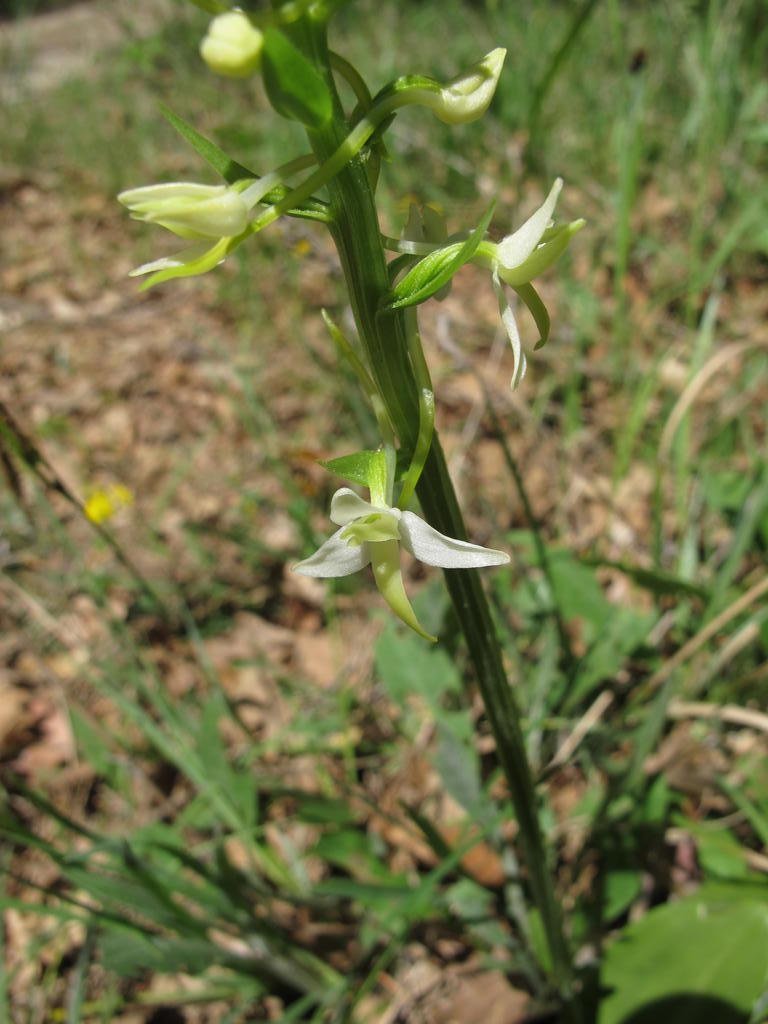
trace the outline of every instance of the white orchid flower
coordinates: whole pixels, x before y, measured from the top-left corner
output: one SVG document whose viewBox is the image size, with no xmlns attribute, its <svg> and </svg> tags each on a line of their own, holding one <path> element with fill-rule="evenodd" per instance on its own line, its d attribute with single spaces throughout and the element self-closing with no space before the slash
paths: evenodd
<svg viewBox="0 0 768 1024">
<path fill-rule="evenodd" d="M 536 347 L 540 347 L 548 340 L 550 326 L 549 315 L 531 282 L 556 261 L 566 249 L 571 237 L 584 226 L 585 220 L 577 220 L 557 228 L 552 227 L 552 217 L 563 183 L 562 178 L 557 178 L 544 202 L 525 222 L 522 226 L 496 244 L 486 241 L 481 242 L 475 260 L 492 270 L 494 288 L 498 298 L 502 321 L 513 350 L 513 366 L 512 389 L 516 388 L 524 377 L 527 365 L 515 316 L 504 287 L 509 285 L 530 309 L 539 330 L 540 339 Z"/>
<path fill-rule="evenodd" d="M 541 206 L 519 228 L 496 243 L 484 238 L 480 241 L 471 257 L 471 261 L 491 271 L 503 324 L 513 350 L 513 367 L 512 388 L 516 388 L 525 375 L 526 363 L 516 319 L 506 291 L 510 286 L 528 307 L 535 320 L 540 336 L 536 349 L 547 342 L 550 329 L 549 315 L 532 283 L 534 279 L 550 267 L 565 251 L 571 239 L 586 223 L 581 219 L 556 227 L 551 224 L 554 211 L 564 181 L 558 177 Z M 401 239 L 382 236 L 385 246 L 394 251 L 414 256 L 425 257 L 424 264 L 442 248 L 446 253 L 457 248 L 458 236 L 447 241 L 428 238 L 411 215 Z"/>
<path fill-rule="evenodd" d="M 415 513 L 387 505 L 381 494 L 381 504 L 365 501 L 349 488 L 342 487 L 332 496 L 330 518 L 340 528 L 310 557 L 294 566 L 294 571 L 307 576 L 326 578 L 348 576 L 371 564 L 377 587 L 395 614 L 425 639 L 436 641 L 420 625 L 405 592 L 400 565 L 400 546 L 427 565 L 451 569 L 475 568 L 505 564 L 510 560 L 506 553 L 445 536 L 434 529 Z"/>
</svg>

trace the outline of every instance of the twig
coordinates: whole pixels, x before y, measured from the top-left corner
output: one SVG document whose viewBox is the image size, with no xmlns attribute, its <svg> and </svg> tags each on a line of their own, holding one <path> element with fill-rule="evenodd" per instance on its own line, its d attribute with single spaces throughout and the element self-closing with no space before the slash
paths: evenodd
<svg viewBox="0 0 768 1024">
<path fill-rule="evenodd" d="M 666 681 L 674 672 L 682 664 L 713 637 L 719 630 L 766 593 L 768 593 L 768 575 L 764 577 L 729 606 L 718 616 L 710 622 L 684 645 L 655 673 L 649 679 L 647 685 L 650 690 L 656 689 Z"/>
<path fill-rule="evenodd" d="M 604 690 L 598 696 L 579 720 L 571 732 L 562 743 L 547 767 L 550 770 L 565 763 L 570 759 L 585 737 L 600 720 L 613 702 L 615 696 L 608 690 Z"/>
<path fill-rule="evenodd" d="M 669 416 L 662 433 L 659 448 L 659 460 L 667 461 L 677 431 L 683 419 L 700 392 L 708 382 L 721 368 L 744 352 L 756 347 L 768 347 L 768 339 L 757 339 L 744 342 L 731 344 L 720 350 L 708 360 L 688 383 L 679 397 Z"/>
<path fill-rule="evenodd" d="M 668 716 L 675 719 L 694 718 L 714 718 L 727 723 L 752 728 L 768 734 L 768 714 L 748 708 L 732 705 L 721 705 L 705 702 L 684 701 L 676 699 L 671 701 L 667 712 Z"/>
</svg>

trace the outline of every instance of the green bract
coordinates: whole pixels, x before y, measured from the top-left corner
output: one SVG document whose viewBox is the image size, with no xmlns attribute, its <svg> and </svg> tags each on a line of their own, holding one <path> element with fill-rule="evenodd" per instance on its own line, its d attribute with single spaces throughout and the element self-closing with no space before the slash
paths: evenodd
<svg viewBox="0 0 768 1024">
<path fill-rule="evenodd" d="M 391 310 L 412 306 L 423 302 L 434 295 L 444 287 L 458 270 L 473 257 L 478 248 L 491 220 L 495 203 L 492 203 L 478 226 L 464 242 L 457 242 L 435 250 L 427 255 L 396 284 L 392 292 L 392 299 L 387 308 Z"/>
<path fill-rule="evenodd" d="M 322 128 L 330 120 L 333 109 L 333 101 L 327 85 L 315 68 L 282 32 L 275 29 L 268 29 L 264 37 L 263 76 L 266 90 L 273 107 L 284 117 L 300 121 L 312 130 Z"/>
</svg>

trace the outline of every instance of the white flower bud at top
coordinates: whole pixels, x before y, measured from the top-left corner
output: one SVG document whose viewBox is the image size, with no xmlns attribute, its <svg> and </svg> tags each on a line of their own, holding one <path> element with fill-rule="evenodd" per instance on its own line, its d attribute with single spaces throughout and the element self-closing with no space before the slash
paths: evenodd
<svg viewBox="0 0 768 1024">
<path fill-rule="evenodd" d="M 505 48 L 496 48 L 475 64 L 442 87 L 439 91 L 425 96 L 424 103 L 430 107 L 439 119 L 448 124 L 460 124 L 470 122 L 482 116 L 488 108 L 497 87 L 506 54 Z"/>
<path fill-rule="evenodd" d="M 239 78 L 248 76 L 258 69 L 260 63 L 263 44 L 263 36 L 260 30 L 256 28 L 242 11 L 236 9 L 220 15 L 213 19 L 207 33 L 200 46 L 201 56 L 210 69 L 222 75 Z"/>
</svg>

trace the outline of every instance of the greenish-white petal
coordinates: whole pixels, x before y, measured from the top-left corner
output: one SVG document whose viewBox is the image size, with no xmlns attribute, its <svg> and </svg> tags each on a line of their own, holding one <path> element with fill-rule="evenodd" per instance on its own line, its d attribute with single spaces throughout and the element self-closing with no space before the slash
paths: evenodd
<svg viewBox="0 0 768 1024">
<path fill-rule="evenodd" d="M 518 266 L 528 258 L 540 242 L 544 233 L 549 225 L 563 182 L 561 178 L 557 178 L 544 202 L 518 230 L 506 237 L 498 245 L 497 251 L 499 262 L 503 268 L 509 270 Z"/>
<path fill-rule="evenodd" d="M 148 288 L 170 279 L 198 275 L 208 272 L 218 266 L 235 247 L 247 236 L 243 234 L 234 238 L 222 238 L 209 248 L 199 247 L 205 250 L 199 256 L 195 255 L 192 248 L 184 250 L 188 258 L 181 259 L 182 253 L 177 254 L 176 261 L 172 258 L 163 268 L 155 272 L 143 284 L 142 288 Z M 141 268 L 132 272 L 134 276 L 140 272 Z M 194 247 L 195 252 L 200 250 Z"/>
<path fill-rule="evenodd" d="M 501 551 L 484 547 L 446 536 L 440 533 L 411 511 L 403 511 L 400 526 L 401 544 L 415 557 L 426 564 L 443 568 L 477 568 L 504 564 L 510 561 L 509 555 Z"/>
<path fill-rule="evenodd" d="M 350 544 L 342 535 L 343 531 L 341 528 L 326 541 L 321 546 L 313 555 L 294 566 L 292 570 L 306 576 L 321 578 L 342 577 L 353 574 L 366 566 L 370 560 L 370 554 L 367 545 Z"/>
<path fill-rule="evenodd" d="M 513 356 L 513 373 L 511 383 L 512 390 L 516 389 L 524 377 L 527 369 L 527 360 L 522 348 L 519 332 L 514 314 L 502 285 L 496 272 L 493 274 L 493 284 L 497 295 L 502 323 L 506 332 L 512 348 Z"/>
<path fill-rule="evenodd" d="M 330 518 L 333 523 L 339 526 L 344 526 L 362 517 L 376 513 L 392 513 L 392 510 L 386 507 L 378 506 L 364 500 L 349 488 L 343 487 L 336 491 L 331 500 Z"/>
<path fill-rule="evenodd" d="M 204 256 L 211 248 L 209 241 L 197 243 L 169 256 L 163 257 L 144 264 L 130 271 L 129 276 L 133 277 L 163 270 L 182 268 Z"/>
<path fill-rule="evenodd" d="M 565 251 L 571 239 L 587 223 L 580 219 L 546 232 L 545 236 L 541 243 L 523 263 L 510 269 L 506 269 L 500 264 L 498 270 L 502 280 L 513 287 L 530 282 L 540 275 L 556 262 Z"/>
</svg>

